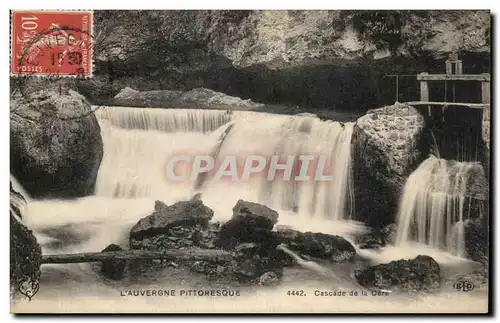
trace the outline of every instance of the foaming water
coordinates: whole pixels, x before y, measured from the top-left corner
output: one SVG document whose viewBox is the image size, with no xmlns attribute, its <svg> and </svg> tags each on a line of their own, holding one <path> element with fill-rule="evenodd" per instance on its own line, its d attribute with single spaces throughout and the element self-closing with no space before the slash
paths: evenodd
<svg viewBox="0 0 500 323">
<path fill-rule="evenodd" d="M 353 123 L 324 122 L 315 117 L 293 116 L 284 116 L 247 112 L 235 112 L 233 116 L 225 111 L 211 110 L 177 110 L 118 108 L 103 108 L 98 114 L 104 145 L 104 155 L 97 180 L 96 195 L 117 198 L 149 197 L 166 200 L 186 199 L 203 186 L 203 196 L 209 195 L 216 189 L 218 194 L 237 187 L 238 192 L 248 190 L 252 201 L 264 203 L 272 207 L 338 220 L 349 218 L 353 207 L 350 143 L 353 129 Z M 213 155 L 219 165 L 226 156 L 235 156 L 241 168 L 247 156 L 256 155 L 269 157 L 274 155 L 285 156 L 326 156 L 328 173 L 334 179 L 330 181 L 284 181 L 278 176 L 271 182 L 264 177 L 250 179 L 247 183 L 235 183 L 228 180 L 216 181 L 207 176 L 200 184 L 190 178 L 179 182 L 169 181 L 166 175 L 166 165 L 170 157 L 177 155 L 193 156 L 197 154 Z M 237 196 L 230 203 L 239 200 Z"/>
<path fill-rule="evenodd" d="M 160 200 L 168 204 L 191 198 L 199 190 L 205 204 L 214 210 L 214 221 L 226 221 L 231 218 L 233 207 L 239 199 L 264 203 L 276 209 L 280 213 L 279 223 L 304 231 L 311 231 L 342 235 L 349 239 L 354 235 L 365 231 L 365 227 L 360 223 L 348 220 L 353 202 L 352 193 L 350 155 L 350 143 L 353 125 L 322 121 L 312 116 L 288 116 L 246 112 L 228 113 L 224 111 L 145 109 L 104 107 L 97 114 L 103 139 L 104 153 L 97 179 L 95 195 L 70 201 L 45 200 L 29 202 L 26 221 L 43 243 L 44 252 L 93 252 L 101 250 L 111 243 L 127 246 L 129 229 L 139 220 L 152 212 L 155 200 Z M 165 175 L 166 162 L 171 156 L 180 154 L 191 156 L 198 154 L 211 155 L 219 162 L 225 156 L 232 155 L 242 158 L 255 154 L 266 156 L 277 155 L 326 155 L 330 163 L 328 168 L 334 180 L 326 182 L 309 181 L 300 183 L 291 181 L 285 184 L 278 176 L 272 183 L 260 176 L 252 177 L 247 181 L 216 180 L 208 175 L 204 178 L 191 178 L 178 182 L 169 181 Z"/>
<path fill-rule="evenodd" d="M 287 225 L 302 231 L 321 232 L 340 235 L 352 242 L 355 235 L 365 232 L 366 228 L 360 223 L 348 220 L 353 206 L 350 160 L 350 143 L 353 125 L 322 121 L 311 116 L 282 116 L 245 112 L 178 110 L 115 108 L 106 107 L 97 112 L 104 144 L 104 155 L 99 172 L 95 195 L 75 200 L 29 200 L 23 220 L 39 239 L 44 254 L 60 253 L 97 252 L 112 243 L 127 247 L 130 228 L 140 219 L 152 213 L 156 198 L 168 204 L 188 199 L 199 189 L 204 203 L 215 211 L 213 221 L 224 221 L 232 217 L 232 208 L 239 199 L 265 203 L 279 212 L 279 225 Z M 411 300 L 394 297 L 364 297 L 350 298 L 314 297 L 315 290 L 361 290 L 351 275 L 351 268 L 329 267 L 322 264 L 309 262 L 299 257 L 299 262 L 307 271 L 305 277 L 286 270 L 280 287 L 240 287 L 242 296 L 237 298 L 121 297 L 121 291 L 132 288 L 149 289 L 213 288 L 205 277 L 196 278 L 194 274 L 184 270 L 177 272 L 171 268 L 133 284 L 129 282 L 112 282 L 100 276 L 90 264 L 43 265 L 39 294 L 32 301 L 16 303 L 11 310 L 26 312 L 81 312 L 87 310 L 99 312 L 185 312 L 337 312 L 451 312 L 465 309 L 457 304 L 468 304 L 470 311 L 480 312 L 486 310 L 485 298 L 470 294 L 450 295 L 444 293 Z M 171 182 L 164 177 L 165 161 L 174 154 L 208 154 L 220 159 L 227 155 L 246 156 L 253 154 L 272 155 L 323 154 L 330 158 L 329 169 L 333 178 L 332 182 L 305 182 L 288 184 L 278 180 L 268 182 L 257 176 L 245 182 L 216 181 L 208 175 L 197 188 L 196 183 L 200 179 Z M 384 248 L 381 255 L 368 252 L 362 255 L 376 262 L 410 257 L 409 250 Z M 289 289 L 304 289 L 309 296 L 295 298 L 293 303 L 283 299 Z"/>
<path fill-rule="evenodd" d="M 410 242 L 402 246 L 394 245 L 389 245 L 383 248 L 377 250 L 371 249 L 363 249 L 357 250 L 357 253 L 363 257 L 370 259 L 373 264 L 380 264 L 403 259 L 412 259 L 420 255 L 427 255 L 433 258 L 441 265 L 460 265 L 466 263 L 470 263 L 471 261 L 464 258 L 453 255 L 446 251 L 434 248 L 428 245 L 416 243 L 417 242 Z"/>
<path fill-rule="evenodd" d="M 470 170 L 478 164 L 474 163 L 448 161 L 430 156 L 410 175 L 406 183 L 397 218 L 398 226 L 396 245 L 403 245 L 411 241 L 416 241 L 434 248 L 443 249 L 457 256 L 463 256 L 464 250 L 464 236 L 463 221 L 469 218 L 465 208 L 467 183 Z"/>
</svg>

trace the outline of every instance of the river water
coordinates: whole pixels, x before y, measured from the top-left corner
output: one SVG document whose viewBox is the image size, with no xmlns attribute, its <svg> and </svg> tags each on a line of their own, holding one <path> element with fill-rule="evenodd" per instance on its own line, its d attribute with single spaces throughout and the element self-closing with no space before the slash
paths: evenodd
<svg viewBox="0 0 500 323">
<path fill-rule="evenodd" d="M 99 171 L 94 195 L 74 200 L 33 200 L 27 197 L 24 222 L 35 233 L 44 253 L 96 252 L 113 243 L 127 247 L 130 228 L 141 218 L 152 213 L 155 199 L 170 204 L 191 198 L 195 193 L 201 193 L 203 202 L 215 211 L 213 221 L 225 221 L 231 217 L 233 207 L 239 199 L 263 203 L 279 211 L 279 225 L 289 225 L 300 231 L 321 232 L 340 235 L 353 242 L 353 236 L 369 230 L 363 224 L 350 220 L 354 205 L 350 149 L 353 124 L 319 120 L 311 116 L 289 116 L 247 112 L 147 109 L 107 107 L 97 111 L 104 145 L 104 155 Z M 440 293 L 432 295 L 375 295 L 358 285 L 352 275 L 353 265 L 310 264 L 286 270 L 282 283 L 277 287 L 211 286 L 202 277 L 173 267 L 147 276 L 119 282 L 107 280 L 99 275 L 95 264 L 70 264 L 66 265 L 43 265 L 39 293 L 29 302 L 23 300 L 13 303 L 13 311 L 32 312 L 46 311 L 53 312 L 300 312 L 481 312 L 487 311 L 487 292 L 485 285 L 470 293 L 460 293 L 445 283 Z M 213 175 L 175 182 L 165 175 L 165 166 L 170 157 L 180 154 L 191 156 L 205 153 L 221 163 L 228 156 L 234 156 L 238 162 L 251 155 L 326 156 L 326 170 L 334 181 L 284 181 L 279 176 L 271 182 L 258 174 L 247 181 L 214 180 Z M 454 275 L 469 271 L 477 265 L 465 259 L 421 241 L 417 244 L 408 241 L 403 245 L 386 247 L 379 251 L 357 250 L 360 258 L 373 263 L 412 258 L 419 254 L 431 255 L 442 267 L 442 271 L 451 282 Z M 194 289 L 237 289 L 240 296 L 201 297 L 180 296 L 181 290 Z M 123 296 L 128 290 L 176 290 L 176 296 Z M 303 291 L 307 296 L 288 296 L 290 290 Z M 321 291 L 333 295 L 320 297 Z"/>
</svg>

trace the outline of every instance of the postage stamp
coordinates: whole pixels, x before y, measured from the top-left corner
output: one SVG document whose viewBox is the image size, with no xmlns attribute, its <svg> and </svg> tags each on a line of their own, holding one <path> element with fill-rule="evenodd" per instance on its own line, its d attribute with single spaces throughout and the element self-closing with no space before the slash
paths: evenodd
<svg viewBox="0 0 500 323">
<path fill-rule="evenodd" d="M 23 11 L 13 10 L 11 14 L 11 76 L 18 76 L 24 75 L 41 76 L 51 75 L 88 77 L 92 76 L 92 27 L 93 23 L 91 11 Z"/>
</svg>

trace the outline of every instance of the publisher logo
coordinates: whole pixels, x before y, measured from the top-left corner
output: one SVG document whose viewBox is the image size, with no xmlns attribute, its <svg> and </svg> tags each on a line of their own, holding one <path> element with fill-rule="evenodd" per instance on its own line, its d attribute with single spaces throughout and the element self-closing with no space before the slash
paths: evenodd
<svg viewBox="0 0 500 323">
<path fill-rule="evenodd" d="M 457 291 L 464 292 L 469 292 L 474 290 L 475 286 L 472 282 L 468 280 L 463 280 L 465 281 L 456 282 L 458 283 L 453 284 L 453 286 Z"/>
</svg>

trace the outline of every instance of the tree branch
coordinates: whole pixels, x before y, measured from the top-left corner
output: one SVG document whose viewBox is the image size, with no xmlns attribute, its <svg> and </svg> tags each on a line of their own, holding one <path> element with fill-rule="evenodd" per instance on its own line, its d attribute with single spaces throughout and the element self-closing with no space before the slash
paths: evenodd
<svg viewBox="0 0 500 323">
<path fill-rule="evenodd" d="M 224 262 L 232 259 L 231 253 L 223 250 L 211 249 L 202 249 L 192 248 L 190 249 L 175 249 L 162 251 L 136 250 L 112 251 L 105 252 L 85 253 L 68 254 L 46 255 L 42 255 L 42 264 L 56 264 L 77 263 L 96 262 L 114 260 L 152 259 L 181 260 L 199 260 L 219 262 Z"/>
</svg>

